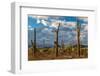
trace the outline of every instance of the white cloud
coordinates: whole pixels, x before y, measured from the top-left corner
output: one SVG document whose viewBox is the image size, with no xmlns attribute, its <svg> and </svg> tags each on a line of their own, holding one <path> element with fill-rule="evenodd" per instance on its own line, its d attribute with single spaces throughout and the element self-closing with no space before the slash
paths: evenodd
<svg viewBox="0 0 100 76">
<path fill-rule="evenodd" d="M 29 24 L 28 26 L 28 30 L 33 30 L 35 28 L 32 28 Z"/>
<path fill-rule="evenodd" d="M 58 22 L 52 22 L 50 27 L 58 28 Z"/>
<path fill-rule="evenodd" d="M 82 21 L 87 22 L 88 20 L 88 18 L 86 17 L 80 17 L 77 19 L 84 20 Z"/>
<path fill-rule="evenodd" d="M 40 23 L 40 21 L 41 20 L 37 19 L 37 23 Z"/>
<path fill-rule="evenodd" d="M 28 24 L 28 28 L 31 28 L 30 24 L 29 26 Z"/>
<path fill-rule="evenodd" d="M 65 21 L 57 20 L 53 20 L 51 23 L 50 27 L 53 27 L 57 29 L 60 23 L 60 26 L 63 26 L 66 22 Z"/>
<path fill-rule="evenodd" d="M 33 15 L 29 15 L 29 16 L 37 19 L 37 23 L 41 23 L 45 25 L 46 27 L 48 23 L 46 20 L 48 19 L 48 16 L 39 16 Z"/>
<path fill-rule="evenodd" d="M 48 22 L 46 21 L 48 18 L 48 16 L 39 16 L 29 15 L 29 16 L 37 19 L 37 23 L 41 23 L 46 26 L 48 26 Z"/>
<path fill-rule="evenodd" d="M 42 29 L 45 31 L 46 31 L 50 30 L 47 28 Z"/>
<path fill-rule="evenodd" d="M 76 27 L 76 22 L 66 22 L 66 25 L 70 27 Z"/>
<path fill-rule="evenodd" d="M 51 22 L 50 27 L 53 27 L 57 29 L 60 22 L 60 26 L 62 26 L 66 28 L 75 28 L 76 26 L 76 22 L 69 22 L 59 20 Z"/>
<path fill-rule="evenodd" d="M 28 28 L 28 30 L 35 30 L 32 28 Z"/>
<path fill-rule="evenodd" d="M 70 40 L 77 40 L 77 35 L 76 31 L 71 32 L 67 31 L 68 32 L 64 31 L 60 31 L 59 33 L 61 37 L 62 36 L 63 38 L 63 35 L 65 39 Z M 73 37 L 72 33 L 75 34 Z"/>
<path fill-rule="evenodd" d="M 52 30 L 48 28 L 45 28 L 40 32 L 47 33 L 51 34 L 52 32 Z"/>
<path fill-rule="evenodd" d="M 86 36 L 87 35 L 80 35 L 80 40 L 82 41 Z"/>
<path fill-rule="evenodd" d="M 48 26 L 48 22 L 47 21 L 42 19 L 41 22 L 43 25 Z"/>
<path fill-rule="evenodd" d="M 88 32 L 81 32 L 80 34 L 80 38 L 82 41 L 85 37 L 86 39 L 87 33 Z"/>
<path fill-rule="evenodd" d="M 80 24 L 83 26 L 84 26 L 88 25 L 85 23 Z"/>
<path fill-rule="evenodd" d="M 81 32 L 85 32 L 88 31 L 88 26 L 86 25 L 82 25 L 81 28 Z"/>
</svg>

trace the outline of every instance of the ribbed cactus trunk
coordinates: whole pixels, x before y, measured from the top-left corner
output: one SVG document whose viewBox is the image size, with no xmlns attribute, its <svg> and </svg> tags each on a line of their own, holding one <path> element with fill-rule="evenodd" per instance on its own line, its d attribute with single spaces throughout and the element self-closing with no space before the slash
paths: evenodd
<svg viewBox="0 0 100 76">
<path fill-rule="evenodd" d="M 36 51 L 36 28 L 34 28 L 34 55 Z"/>
<path fill-rule="evenodd" d="M 79 56 L 80 58 L 80 24 L 78 20 L 77 21 L 77 48 Z"/>
<path fill-rule="evenodd" d="M 36 49 L 36 28 L 34 28 L 34 44 L 32 40 L 31 41 L 32 46 L 33 56 L 35 55 Z"/>
<path fill-rule="evenodd" d="M 31 39 L 32 49 L 33 53 L 34 51 L 34 44 L 32 40 Z M 34 56 L 34 52 L 32 55 Z"/>
<path fill-rule="evenodd" d="M 56 45 L 56 58 L 58 55 L 58 34 L 60 25 L 59 23 L 58 28 L 56 31 L 56 43 L 55 41 Z"/>
<path fill-rule="evenodd" d="M 57 29 L 56 36 L 56 56 L 58 56 L 58 31 Z"/>
</svg>

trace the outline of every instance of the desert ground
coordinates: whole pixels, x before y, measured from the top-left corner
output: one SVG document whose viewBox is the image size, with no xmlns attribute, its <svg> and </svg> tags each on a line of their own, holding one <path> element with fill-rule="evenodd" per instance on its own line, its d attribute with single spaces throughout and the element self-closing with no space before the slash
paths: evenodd
<svg viewBox="0 0 100 76">
<path fill-rule="evenodd" d="M 61 49 L 63 48 L 58 48 L 58 53 L 56 56 L 56 52 L 54 48 L 37 48 L 37 49 L 34 54 L 34 50 L 32 48 L 32 47 L 28 49 L 28 59 L 29 61 L 36 60 L 48 60 L 61 59 L 75 59 L 84 58 L 88 58 L 88 49 L 86 48 L 80 48 L 80 55 L 79 52 L 76 47 L 72 48 L 67 48 Z"/>
</svg>

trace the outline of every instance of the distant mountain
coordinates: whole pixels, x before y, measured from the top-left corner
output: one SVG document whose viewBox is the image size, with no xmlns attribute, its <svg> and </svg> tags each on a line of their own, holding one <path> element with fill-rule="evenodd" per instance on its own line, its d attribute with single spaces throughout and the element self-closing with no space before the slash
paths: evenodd
<svg viewBox="0 0 100 76">
<path fill-rule="evenodd" d="M 41 45 L 37 45 L 38 48 L 53 48 L 55 46 L 53 44 L 45 45 L 39 44 Z M 88 45 L 80 45 L 81 48 L 88 48 Z M 32 47 L 32 45 L 28 45 L 28 48 Z M 77 47 L 77 45 L 73 45 L 72 47 Z M 61 47 L 61 45 L 57 46 L 60 47 Z M 65 44 L 65 46 L 66 46 L 66 45 Z M 67 44 L 67 46 L 68 46 L 68 45 Z"/>
<path fill-rule="evenodd" d="M 87 45 L 80 45 L 81 48 L 87 48 L 89 46 Z M 77 45 L 73 45 L 73 47 L 77 47 Z"/>
</svg>

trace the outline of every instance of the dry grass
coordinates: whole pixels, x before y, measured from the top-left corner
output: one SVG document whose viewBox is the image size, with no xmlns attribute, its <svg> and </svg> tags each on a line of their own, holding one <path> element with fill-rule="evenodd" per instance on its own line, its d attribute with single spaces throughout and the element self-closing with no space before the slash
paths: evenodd
<svg viewBox="0 0 100 76">
<path fill-rule="evenodd" d="M 35 53 L 34 55 L 32 48 L 29 48 L 28 51 L 28 59 L 29 61 L 34 60 L 47 60 L 60 59 L 73 59 L 78 58 L 76 59 L 83 58 L 88 58 L 88 49 L 86 48 L 81 48 L 80 57 L 76 48 L 68 49 L 63 49 L 63 50 L 59 48 L 58 56 L 56 58 L 56 51 L 55 53 L 54 48 L 39 48 Z"/>
</svg>

